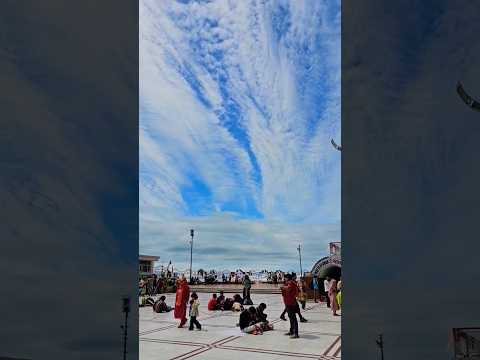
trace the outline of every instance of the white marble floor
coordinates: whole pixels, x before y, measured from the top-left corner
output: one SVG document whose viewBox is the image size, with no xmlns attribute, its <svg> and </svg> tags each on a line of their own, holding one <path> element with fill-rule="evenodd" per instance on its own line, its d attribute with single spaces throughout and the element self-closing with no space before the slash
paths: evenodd
<svg viewBox="0 0 480 360">
<path fill-rule="evenodd" d="M 139 334 L 140 338 L 140 360 L 184 360 L 188 359 L 201 360 L 265 360 L 295 358 L 331 360 L 339 360 L 341 356 L 341 317 L 333 317 L 331 311 L 323 304 L 308 303 L 303 315 L 308 319 L 308 323 L 299 323 L 299 339 L 291 339 L 283 334 L 289 330 L 289 322 L 280 320 L 279 316 L 283 309 L 282 297 L 277 294 L 252 294 L 252 299 L 257 306 L 260 302 L 266 303 L 268 318 L 274 325 L 274 330 L 257 336 L 243 334 L 237 326 L 239 314 L 230 311 L 224 312 L 219 311 L 211 312 L 206 307 L 210 294 L 199 293 L 199 298 L 201 303 L 199 320 L 202 325 L 202 330 L 189 331 L 187 326 L 181 329 L 177 328 L 178 321 L 173 318 L 173 311 L 165 314 L 157 314 L 153 312 L 151 307 L 140 308 Z M 173 306 L 174 294 L 167 294 L 167 303 Z"/>
</svg>

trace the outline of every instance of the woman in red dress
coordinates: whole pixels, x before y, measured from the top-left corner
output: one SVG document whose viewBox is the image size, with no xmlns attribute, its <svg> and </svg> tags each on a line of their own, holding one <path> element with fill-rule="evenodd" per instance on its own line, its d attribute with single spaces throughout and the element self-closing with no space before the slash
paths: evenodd
<svg viewBox="0 0 480 360">
<path fill-rule="evenodd" d="M 186 316 L 187 310 L 187 305 L 190 295 L 190 290 L 187 281 L 184 276 L 177 280 L 176 289 L 176 296 L 174 312 L 174 319 L 180 319 L 180 323 L 178 327 L 181 328 L 186 324 L 187 320 Z"/>
</svg>

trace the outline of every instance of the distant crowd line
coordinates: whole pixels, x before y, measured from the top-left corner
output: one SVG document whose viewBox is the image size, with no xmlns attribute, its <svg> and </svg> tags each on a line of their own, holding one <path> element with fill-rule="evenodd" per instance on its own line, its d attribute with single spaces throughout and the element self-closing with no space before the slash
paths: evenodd
<svg viewBox="0 0 480 360">
<path fill-rule="evenodd" d="M 139 295 L 145 296 L 146 295 L 154 296 L 166 292 L 169 288 L 175 290 L 176 281 L 179 277 L 177 274 L 170 271 L 161 271 L 158 275 L 154 274 L 141 277 L 139 281 Z M 239 270 L 235 272 L 225 273 L 219 274 L 212 270 L 208 272 L 201 270 L 191 279 L 191 284 L 243 284 L 246 275 L 250 278 L 251 274 Z M 266 281 L 274 284 L 283 283 L 285 278 L 285 273 L 280 271 L 273 272 L 267 272 Z"/>
</svg>

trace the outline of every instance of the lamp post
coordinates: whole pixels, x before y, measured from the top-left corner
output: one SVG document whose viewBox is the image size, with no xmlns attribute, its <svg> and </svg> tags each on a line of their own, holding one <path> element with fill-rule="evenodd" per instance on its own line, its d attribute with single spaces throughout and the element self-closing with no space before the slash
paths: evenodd
<svg viewBox="0 0 480 360">
<path fill-rule="evenodd" d="M 190 232 L 191 239 L 190 244 L 190 284 L 192 284 L 192 264 L 193 248 L 194 230 L 195 229 L 191 229 Z"/>
<path fill-rule="evenodd" d="M 123 359 L 126 360 L 127 350 L 127 339 L 128 319 L 128 314 L 130 311 L 130 299 L 129 297 L 125 297 L 122 299 L 123 303 L 123 311 L 125 315 L 125 321 L 123 326 L 122 327 L 124 331 L 123 346 Z"/>
<path fill-rule="evenodd" d="M 381 360 L 384 360 L 383 345 L 383 335 L 379 333 L 378 338 L 376 341 L 378 348 L 379 346 L 381 356 Z"/>
<path fill-rule="evenodd" d="M 299 253 L 300 270 L 300 277 L 303 277 L 302 267 L 301 252 L 301 245 L 299 244 L 297 248 L 297 249 Z"/>
</svg>

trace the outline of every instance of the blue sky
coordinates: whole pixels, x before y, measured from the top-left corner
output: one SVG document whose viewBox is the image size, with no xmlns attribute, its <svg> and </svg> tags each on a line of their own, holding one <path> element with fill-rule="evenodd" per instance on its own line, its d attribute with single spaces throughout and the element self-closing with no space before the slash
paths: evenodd
<svg viewBox="0 0 480 360">
<path fill-rule="evenodd" d="M 298 269 L 296 246 L 300 242 L 304 248 L 304 267 L 308 269 L 326 252 L 328 241 L 340 241 L 340 155 L 329 143 L 331 137 L 340 142 L 340 1 L 159 1 L 141 0 L 140 5 L 140 252 L 159 255 L 165 264 L 170 260 L 180 269 L 187 268 L 189 229 L 196 228 L 194 267 L 215 268 Z"/>
</svg>

